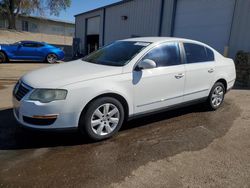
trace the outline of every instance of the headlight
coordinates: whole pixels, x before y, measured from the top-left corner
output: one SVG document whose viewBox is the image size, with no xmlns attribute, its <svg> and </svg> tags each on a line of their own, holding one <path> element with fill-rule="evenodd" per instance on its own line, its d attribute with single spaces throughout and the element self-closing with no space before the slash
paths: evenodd
<svg viewBox="0 0 250 188">
<path fill-rule="evenodd" d="M 64 100 L 66 98 L 67 94 L 67 90 L 59 89 L 35 89 L 31 94 L 29 98 L 29 100 L 39 101 L 43 103 L 48 103 L 57 100 Z"/>
</svg>

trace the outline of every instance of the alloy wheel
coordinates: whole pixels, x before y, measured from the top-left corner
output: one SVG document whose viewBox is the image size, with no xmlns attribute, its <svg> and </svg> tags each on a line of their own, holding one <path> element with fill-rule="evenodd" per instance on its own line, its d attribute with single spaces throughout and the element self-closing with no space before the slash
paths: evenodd
<svg viewBox="0 0 250 188">
<path fill-rule="evenodd" d="M 224 96 L 224 88 L 223 90 L 222 86 L 218 85 L 220 86 L 215 87 L 214 91 L 213 92 L 211 97 L 211 101 L 213 106 L 216 107 L 220 106 L 223 100 Z"/>
<path fill-rule="evenodd" d="M 1 53 L 0 54 L 0 63 L 4 63 L 5 59 L 4 55 Z"/>
<path fill-rule="evenodd" d="M 117 107 L 113 104 L 109 103 L 105 103 L 97 108 L 94 112 L 91 118 L 91 125 L 92 131 L 96 134 L 100 136 L 104 136 L 109 134 L 113 132 L 116 128 L 120 120 L 120 113 Z"/>
<path fill-rule="evenodd" d="M 48 63 L 52 64 L 56 62 L 57 60 L 57 56 L 54 54 L 49 54 L 47 57 L 47 59 Z"/>
</svg>

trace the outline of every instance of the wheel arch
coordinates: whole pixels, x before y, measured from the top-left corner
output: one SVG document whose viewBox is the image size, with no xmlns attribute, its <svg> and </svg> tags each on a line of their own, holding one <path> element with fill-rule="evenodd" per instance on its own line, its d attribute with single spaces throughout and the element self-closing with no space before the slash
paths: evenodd
<svg viewBox="0 0 250 188">
<path fill-rule="evenodd" d="M 225 91 L 227 91 L 227 86 L 228 88 L 226 79 L 222 78 L 221 78 L 219 79 L 214 83 L 216 83 L 221 82 L 224 86 L 225 87 Z"/>
<path fill-rule="evenodd" d="M 46 54 L 45 57 L 44 61 L 47 62 L 48 62 L 47 59 L 50 54 L 54 54 L 58 59 L 58 54 L 52 51 L 49 51 L 44 54 Z"/>
<path fill-rule="evenodd" d="M 124 109 L 125 117 L 124 115 L 125 119 L 126 120 L 127 120 L 129 115 L 129 106 L 127 101 L 122 95 L 115 93 L 103 93 L 105 94 L 101 94 L 95 97 L 88 102 L 84 107 L 81 113 L 80 118 L 82 117 L 82 114 L 83 116 L 91 103 L 92 102 L 97 99 L 100 98 L 105 97 L 109 97 L 117 99 L 120 103 L 121 102 L 122 105 Z"/>
<path fill-rule="evenodd" d="M 9 60 L 8 54 L 3 50 L 1 48 L 0 52 L 4 53 L 5 57 L 6 55 L 7 60 Z"/>
</svg>

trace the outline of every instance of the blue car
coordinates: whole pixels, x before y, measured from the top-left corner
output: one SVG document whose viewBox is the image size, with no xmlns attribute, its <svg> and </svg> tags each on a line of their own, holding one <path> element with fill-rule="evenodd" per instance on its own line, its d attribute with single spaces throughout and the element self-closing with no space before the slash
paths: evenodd
<svg viewBox="0 0 250 188">
<path fill-rule="evenodd" d="M 61 49 L 43 42 L 27 41 L 22 41 L 12 44 L 0 44 L 0 63 L 4 63 L 5 62 L 14 60 L 15 61 L 37 61 L 46 62 L 51 64 L 55 63 L 59 60 L 63 60 L 64 58 L 64 53 Z"/>
</svg>

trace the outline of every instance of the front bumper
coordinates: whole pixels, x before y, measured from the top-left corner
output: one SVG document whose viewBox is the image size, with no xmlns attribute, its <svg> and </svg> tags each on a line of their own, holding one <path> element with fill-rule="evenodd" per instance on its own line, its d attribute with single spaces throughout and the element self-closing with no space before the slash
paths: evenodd
<svg viewBox="0 0 250 188">
<path fill-rule="evenodd" d="M 28 128 L 36 129 L 41 130 L 50 130 L 71 129 L 75 129 L 78 127 L 79 115 L 80 117 L 79 112 L 75 112 L 69 111 L 65 105 L 65 101 L 55 101 L 48 103 L 41 103 L 37 101 L 31 101 L 24 97 L 21 101 L 18 101 L 13 95 L 13 111 L 15 119 L 19 122 L 21 126 Z"/>
</svg>

